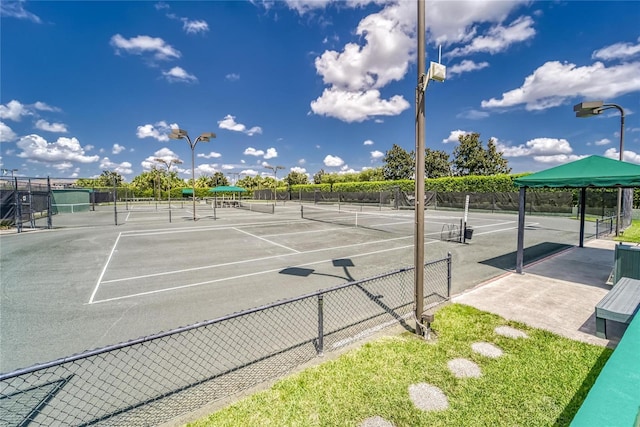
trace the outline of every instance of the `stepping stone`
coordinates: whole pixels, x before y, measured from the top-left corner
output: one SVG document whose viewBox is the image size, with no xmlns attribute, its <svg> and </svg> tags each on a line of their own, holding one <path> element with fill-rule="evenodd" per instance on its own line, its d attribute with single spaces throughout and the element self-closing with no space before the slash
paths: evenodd
<svg viewBox="0 0 640 427">
<path fill-rule="evenodd" d="M 472 350 L 477 353 L 490 358 L 497 358 L 503 355 L 503 350 L 496 346 L 490 343 L 482 342 L 478 342 L 471 345 Z"/>
<path fill-rule="evenodd" d="M 394 425 L 390 422 L 379 416 L 374 416 L 376 417 L 371 417 L 364 420 L 360 425 L 360 427 L 394 427 Z"/>
<path fill-rule="evenodd" d="M 410 399 L 417 408 L 424 411 L 437 411 L 446 410 L 449 406 L 448 399 L 442 390 L 435 386 L 425 383 L 420 383 L 416 384 L 409 385 L 409 395 Z"/>
<path fill-rule="evenodd" d="M 501 326 L 495 328 L 494 331 L 496 334 L 507 337 L 516 339 L 519 338 L 528 338 L 528 335 L 524 332 L 514 328 L 507 326 Z"/>
<path fill-rule="evenodd" d="M 458 378 L 477 378 L 482 375 L 480 367 L 475 363 L 467 359 L 461 358 L 456 358 L 448 362 L 448 367 L 451 372 Z"/>
</svg>

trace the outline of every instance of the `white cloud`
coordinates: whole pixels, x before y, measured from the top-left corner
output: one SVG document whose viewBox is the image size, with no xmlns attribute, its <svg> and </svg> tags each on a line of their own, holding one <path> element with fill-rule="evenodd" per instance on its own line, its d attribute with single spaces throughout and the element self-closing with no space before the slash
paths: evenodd
<svg viewBox="0 0 640 427">
<path fill-rule="evenodd" d="M 120 145 L 116 143 L 115 143 L 112 148 L 112 153 L 114 154 L 118 154 L 123 151 L 126 150 L 126 147 Z"/>
<path fill-rule="evenodd" d="M 324 159 L 324 165 L 328 167 L 339 167 L 343 165 L 344 165 L 344 160 L 337 156 L 329 155 L 327 155 Z"/>
<path fill-rule="evenodd" d="M 35 127 L 40 130 L 56 133 L 64 133 L 68 132 L 65 124 L 59 123 L 50 123 L 42 119 L 40 119 L 36 122 Z"/>
<path fill-rule="evenodd" d="M 285 0 L 286 5 L 291 9 L 297 11 L 301 16 L 308 12 L 315 9 L 321 9 L 325 8 L 325 7 L 334 0 Z M 263 4 L 268 8 L 268 4 Z"/>
<path fill-rule="evenodd" d="M 220 167 L 224 170 L 231 170 L 235 169 L 235 166 L 233 165 L 228 164 L 224 164 Z"/>
<path fill-rule="evenodd" d="M 303 158 L 302 158 L 298 160 L 298 164 L 302 165 L 306 164 L 306 160 Z"/>
<path fill-rule="evenodd" d="M 51 106 L 43 102 L 38 101 L 32 105 L 36 110 L 43 111 L 58 112 L 61 110 L 57 107 Z"/>
<path fill-rule="evenodd" d="M 187 83 L 195 83 L 199 80 L 194 75 L 190 74 L 182 68 L 178 66 L 172 68 L 168 71 L 163 71 L 162 74 L 166 80 L 172 83 L 178 82 Z"/>
<path fill-rule="evenodd" d="M 100 163 L 100 168 L 116 172 L 122 175 L 132 174 L 133 172 L 131 163 L 127 162 L 117 163 L 111 161 L 108 157 L 104 157 Z"/>
<path fill-rule="evenodd" d="M 155 152 L 152 156 L 147 157 L 146 159 L 141 162 L 141 167 L 142 166 L 144 170 L 150 170 L 155 167 L 156 168 L 166 168 L 166 165 L 158 162 L 154 159 L 161 159 L 166 162 L 171 163 L 171 170 L 176 170 L 182 172 L 186 169 L 180 169 L 177 165 L 183 163 L 179 156 L 170 149 L 166 147 L 163 147 Z M 180 162 L 175 163 L 176 159 Z"/>
<path fill-rule="evenodd" d="M 623 161 L 629 162 L 631 163 L 640 164 L 640 154 L 629 150 L 625 149 L 623 155 Z M 619 160 L 619 152 L 617 148 L 610 148 L 605 151 L 604 156 L 612 159 Z"/>
<path fill-rule="evenodd" d="M 210 154 L 201 154 L 203 153 L 197 154 L 198 159 L 199 158 L 204 158 L 208 159 L 213 158 L 219 158 L 221 157 L 221 153 L 213 152 L 208 153 Z"/>
<path fill-rule="evenodd" d="M 569 142 L 565 139 L 541 137 L 530 140 L 523 144 L 516 146 L 506 146 L 498 141 L 496 144 L 497 149 L 502 152 L 505 157 L 513 157 L 534 156 L 538 159 L 546 158 L 551 159 L 547 161 L 543 160 L 537 160 L 544 162 L 555 162 L 554 158 L 560 159 L 564 158 L 573 152 L 573 150 Z"/>
<path fill-rule="evenodd" d="M 578 155 L 570 154 L 572 155 L 562 154 L 556 154 L 558 155 L 540 156 L 534 156 L 533 159 L 538 162 L 548 164 L 562 164 L 572 162 L 589 156 L 584 155 Z"/>
<path fill-rule="evenodd" d="M 397 115 L 409 107 L 408 102 L 400 95 L 393 96 L 388 100 L 382 100 L 379 89 L 394 81 L 399 81 L 405 76 L 415 53 L 415 42 L 413 35 L 416 27 L 412 17 L 416 11 L 405 2 L 387 4 L 380 12 L 368 15 L 360 21 L 355 33 L 361 39 L 363 44 L 347 43 L 341 52 L 328 50 L 315 59 L 316 72 L 322 76 L 324 83 L 329 86 L 318 99 L 311 102 L 311 109 L 313 113 L 337 118 L 347 122 L 359 122 L 378 116 Z"/>
<path fill-rule="evenodd" d="M 377 150 L 370 152 L 372 161 L 375 161 L 380 159 L 384 157 L 384 153 L 378 150 Z"/>
<path fill-rule="evenodd" d="M 36 15 L 24 9 L 24 1 L 4 1 L 0 3 L 0 16 L 6 17 L 10 17 L 29 20 L 35 23 L 42 23 L 41 19 Z"/>
<path fill-rule="evenodd" d="M 552 61 L 544 64 L 527 77 L 521 87 L 504 93 L 501 99 L 492 98 L 481 102 L 482 108 L 500 108 L 511 107 L 523 104 L 528 111 L 541 110 L 562 105 L 572 98 L 579 96 L 587 98 L 612 98 L 632 92 L 640 90 L 640 62 L 625 63 L 607 68 L 603 63 L 597 62 L 590 66 L 579 67 L 571 63 L 561 63 L 557 61 Z"/>
<path fill-rule="evenodd" d="M 365 140 L 363 143 L 363 145 L 368 146 L 370 145 L 374 145 L 374 142 L 371 140 Z"/>
<path fill-rule="evenodd" d="M 126 40 L 121 34 L 117 34 L 112 36 L 110 44 L 116 49 L 116 53 L 123 51 L 127 53 L 138 55 L 148 54 L 152 54 L 154 59 L 159 60 L 166 60 L 177 59 L 181 57 L 181 53 L 170 45 L 160 38 L 156 38 L 144 35 L 140 35 Z"/>
<path fill-rule="evenodd" d="M 195 172 L 196 178 L 199 176 L 208 176 L 213 175 L 217 172 L 219 171 L 216 166 L 217 165 L 205 164 L 201 164 L 203 165 L 199 165 L 195 168 Z"/>
<path fill-rule="evenodd" d="M 258 175 L 258 171 L 252 170 L 254 169 L 245 169 L 240 172 L 240 174 L 246 174 L 244 175 L 254 176 Z"/>
<path fill-rule="evenodd" d="M 324 83 L 348 91 L 364 91 L 369 89 L 383 87 L 393 81 L 401 80 L 406 73 L 415 48 L 413 36 L 414 26 L 408 15 L 408 9 L 402 4 L 390 4 L 379 12 L 371 14 L 361 20 L 356 30 L 356 35 L 364 39 L 364 46 L 353 43 L 346 44 L 342 52 L 326 51 L 319 57 L 315 61 L 316 70 L 323 78 Z"/>
<path fill-rule="evenodd" d="M 243 153 L 245 155 L 249 155 L 259 157 L 257 156 L 262 156 L 265 154 L 263 150 L 258 150 L 252 147 L 249 147 L 245 149 Z"/>
<path fill-rule="evenodd" d="M 324 90 L 322 96 L 311 102 L 311 109 L 315 114 L 328 116 L 337 118 L 346 122 L 360 122 L 379 115 L 392 116 L 398 115 L 410 107 L 409 103 L 400 95 L 396 95 L 387 100 L 380 99 L 380 92 L 374 89 L 363 92 L 352 92 L 344 91 L 334 87 Z"/>
<path fill-rule="evenodd" d="M 235 73 L 230 73 L 225 76 L 225 79 L 229 81 L 237 81 L 240 79 L 240 75 Z"/>
<path fill-rule="evenodd" d="M 136 135 L 139 139 L 150 137 L 164 142 L 169 140 L 168 134 L 174 129 L 178 128 L 178 124 L 168 124 L 164 121 L 161 121 L 154 124 L 156 125 L 149 124 L 138 126 L 137 129 Z"/>
<path fill-rule="evenodd" d="M 446 46 L 455 43 L 462 43 L 470 41 L 479 32 L 476 24 L 487 23 L 500 24 L 517 8 L 526 3 L 528 0 L 508 1 L 489 1 L 467 0 L 459 0 L 455 1 L 441 1 L 431 2 L 426 9 L 426 21 L 428 25 L 428 34 L 430 42 L 436 46 L 441 44 Z"/>
<path fill-rule="evenodd" d="M 289 169 L 291 170 L 289 171 L 293 172 L 305 174 L 307 173 L 307 170 L 305 168 L 299 167 L 293 167 Z"/>
<path fill-rule="evenodd" d="M 624 60 L 640 54 L 640 38 L 638 38 L 638 43 L 635 44 L 631 43 L 617 43 L 600 49 L 593 52 L 592 58 L 597 59 L 605 60 L 622 59 Z"/>
<path fill-rule="evenodd" d="M 53 165 L 72 162 L 87 163 L 97 162 L 100 156 L 86 156 L 84 150 L 76 138 L 59 137 L 56 142 L 49 142 L 41 136 L 35 134 L 31 134 L 20 138 L 16 145 L 21 151 L 17 156 L 31 161 L 48 163 Z"/>
<path fill-rule="evenodd" d="M 464 60 L 459 63 L 449 67 L 447 67 L 447 77 L 451 77 L 457 75 L 467 72 L 476 71 L 490 66 L 488 62 L 483 62 L 477 63 L 471 60 Z"/>
<path fill-rule="evenodd" d="M 443 143 L 459 142 L 459 137 L 462 136 L 472 133 L 473 132 L 467 131 L 459 130 L 455 130 L 450 132 L 450 134 L 447 138 L 442 140 Z"/>
<path fill-rule="evenodd" d="M 245 133 L 249 136 L 253 136 L 255 134 L 262 134 L 262 128 L 258 126 L 255 126 L 249 129 L 243 124 L 236 123 L 235 116 L 230 115 L 226 115 L 222 120 L 218 121 L 219 128 L 233 131 Z"/>
<path fill-rule="evenodd" d="M 14 121 L 20 121 L 22 117 L 26 116 L 31 114 L 27 107 L 23 104 L 16 100 L 11 100 L 5 105 L 0 105 L 0 119 L 8 119 Z"/>
<path fill-rule="evenodd" d="M 508 26 L 504 26 L 500 24 L 493 27 L 488 30 L 486 35 L 476 37 L 466 46 L 454 49 L 446 54 L 450 57 L 466 56 L 473 53 L 484 52 L 495 54 L 504 51 L 514 44 L 525 41 L 533 37 L 536 33 L 533 27 L 533 21 L 531 17 L 525 16 L 517 19 Z"/>
<path fill-rule="evenodd" d="M 268 148 L 264 156 L 264 159 L 269 159 L 278 157 L 278 154 L 276 149 L 272 147 L 273 148 Z"/>
<path fill-rule="evenodd" d="M 191 34 L 204 33 L 210 30 L 209 29 L 207 22 L 202 20 L 190 20 L 187 18 L 180 18 L 183 23 L 183 28 L 187 34 Z"/>
<path fill-rule="evenodd" d="M 603 139 L 598 140 L 593 143 L 594 145 L 599 146 L 607 145 L 611 143 L 612 141 L 607 138 L 603 138 Z"/>
<path fill-rule="evenodd" d="M 17 136 L 13 130 L 3 122 L 0 121 L 0 142 L 9 142 L 14 141 L 17 137 Z"/>
<path fill-rule="evenodd" d="M 485 111 L 483 111 L 472 109 L 468 109 L 456 115 L 457 118 L 461 118 L 473 120 L 478 120 L 483 119 L 489 117 L 489 113 Z"/>
</svg>

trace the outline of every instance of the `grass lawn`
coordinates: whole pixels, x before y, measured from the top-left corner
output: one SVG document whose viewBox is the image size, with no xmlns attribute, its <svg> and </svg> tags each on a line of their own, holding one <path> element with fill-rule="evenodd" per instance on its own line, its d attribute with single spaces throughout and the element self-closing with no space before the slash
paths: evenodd
<svg viewBox="0 0 640 427">
<path fill-rule="evenodd" d="M 397 426 L 568 426 L 612 351 L 606 348 L 570 340 L 539 329 L 534 329 L 464 305 L 452 304 L 439 311 L 433 326 L 439 337 L 435 342 L 426 342 L 409 333 L 372 341 L 335 359 L 292 375 L 279 381 L 268 390 L 257 393 L 192 424 L 196 426 L 357 426 L 369 417 L 379 416 Z M 408 386 L 423 382 L 439 387 L 448 397 L 450 409 L 434 412 L 423 412 L 415 408 L 408 395 Z M 456 378 L 448 369 L 447 362 L 455 358 L 465 358 L 478 364 L 483 372 L 481 378 Z M 504 351 L 503 356 L 493 359 L 474 353 L 470 346 L 477 342 L 493 343 Z M 529 338 L 512 339 L 495 334 L 494 328 L 503 325 L 515 327 L 527 333 Z"/>
<path fill-rule="evenodd" d="M 636 243 L 640 243 L 640 220 L 633 220 L 631 226 L 624 230 L 621 236 L 615 238 L 616 241 L 629 242 Z"/>
</svg>

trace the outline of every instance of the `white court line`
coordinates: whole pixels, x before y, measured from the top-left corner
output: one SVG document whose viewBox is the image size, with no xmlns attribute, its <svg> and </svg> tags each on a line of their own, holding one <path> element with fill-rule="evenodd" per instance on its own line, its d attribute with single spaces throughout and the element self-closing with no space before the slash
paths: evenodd
<svg viewBox="0 0 640 427">
<path fill-rule="evenodd" d="M 178 290 L 226 281 L 249 277 L 274 272 L 281 271 L 283 267 L 229 277 L 228 277 L 190 284 L 144 292 L 116 297 L 95 301 L 91 304 L 95 304 L 120 300 L 137 297 L 151 295 L 165 292 Z M 371 255 L 413 247 L 413 245 L 407 245 L 397 248 L 390 248 L 364 253 L 360 253 L 348 256 L 343 258 L 356 258 Z M 301 264 L 296 265 L 296 267 L 307 266 L 329 262 L 336 258 L 328 259 Z M 434 240 L 433 241 L 425 243 L 426 244 L 436 243 L 438 241 Z"/>
<path fill-rule="evenodd" d="M 170 275 L 215 268 L 220 267 L 250 263 L 272 259 L 286 257 L 301 254 L 308 254 L 347 248 L 372 244 L 381 243 L 404 239 L 413 238 L 413 236 L 405 236 L 397 238 L 380 240 L 370 242 L 366 242 L 327 248 L 316 249 L 304 252 L 276 255 L 246 260 L 233 261 L 224 263 L 211 265 L 178 270 L 169 271 L 125 278 L 104 281 L 101 283 L 111 283 L 155 277 Z"/>
<path fill-rule="evenodd" d="M 287 221 L 283 220 L 284 221 L 272 221 L 268 222 L 246 223 L 247 224 L 240 223 L 211 226 L 193 227 L 184 227 L 176 228 L 171 230 L 161 229 L 138 231 L 133 230 L 123 232 L 123 237 L 132 236 L 147 236 L 169 234 L 215 230 L 222 230 L 231 229 L 235 227 L 245 227 L 249 228 L 254 227 L 259 227 L 267 225 L 285 225 L 294 222 L 302 222 L 305 220 L 291 220 Z"/>
<path fill-rule="evenodd" d="M 262 240 L 273 245 L 275 245 L 291 251 L 295 253 L 300 253 L 300 251 L 296 250 L 280 244 L 264 238 L 253 234 L 242 230 L 235 227 L 232 228 L 232 229 L 250 236 L 254 238 Z"/>
<path fill-rule="evenodd" d="M 152 274 L 119 279 L 115 279 L 102 282 L 101 281 L 112 255 L 110 255 L 90 300 L 89 304 L 111 301 L 175 290 L 223 281 L 252 276 L 281 270 L 281 268 L 231 277 L 224 278 L 169 288 L 112 298 L 104 300 L 92 301 L 101 283 L 112 283 L 154 277 L 169 275 L 214 268 L 225 266 L 249 263 L 301 254 L 307 254 L 367 245 L 406 239 L 414 237 L 412 236 L 404 236 L 402 237 L 373 241 L 328 248 L 323 248 L 309 251 L 244 260 L 212 265 Z M 350 256 L 350 258 L 404 249 L 414 245 L 405 245 L 399 247 L 358 254 Z M 482 233 L 477 233 L 477 235 L 489 234 L 498 232 L 509 231 L 517 228 L 516 226 L 504 229 L 494 230 Z M 310 265 L 330 261 L 332 260 L 323 260 L 300 265 Z M 435 239 L 429 242 L 425 242 L 425 245 L 439 242 L 439 240 Z M 436 235 L 441 234 L 438 232 L 424 234 L 426 235 Z M 540 223 L 529 223 L 524 226 L 536 225 Z M 477 226 L 477 228 L 485 227 L 489 227 L 490 225 Z M 510 221 L 505 223 L 512 223 L 516 221 Z M 115 244 L 112 253 L 115 248 Z"/>
<path fill-rule="evenodd" d="M 125 222 L 128 222 L 129 218 L 129 217 L 131 214 L 131 212 L 129 212 L 126 217 L 125 220 Z"/>
<path fill-rule="evenodd" d="M 114 253 L 122 233 L 119 233 L 117 238 L 114 244 L 107 260 L 99 277 L 93 292 L 90 297 L 89 304 L 92 304 L 95 296 L 101 283 L 103 277 L 106 272 L 107 268 Z"/>
</svg>

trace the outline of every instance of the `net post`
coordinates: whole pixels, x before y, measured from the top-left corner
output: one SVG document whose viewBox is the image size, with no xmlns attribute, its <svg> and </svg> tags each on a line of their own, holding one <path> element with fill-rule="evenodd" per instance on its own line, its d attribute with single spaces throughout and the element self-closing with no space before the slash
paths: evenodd
<svg viewBox="0 0 640 427">
<path fill-rule="evenodd" d="M 52 229 L 52 192 L 50 180 L 50 178 L 48 175 L 47 180 L 47 185 L 48 189 L 47 194 L 47 213 L 48 211 L 47 220 L 47 227 L 48 229 Z"/>
</svg>

